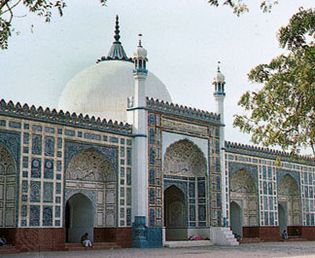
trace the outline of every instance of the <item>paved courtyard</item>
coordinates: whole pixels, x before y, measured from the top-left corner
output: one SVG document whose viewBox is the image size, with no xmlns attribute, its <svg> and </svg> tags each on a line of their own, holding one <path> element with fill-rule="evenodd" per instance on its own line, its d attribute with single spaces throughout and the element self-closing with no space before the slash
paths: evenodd
<svg viewBox="0 0 315 258">
<path fill-rule="evenodd" d="M 223 257 L 243 258 L 262 257 L 315 257 L 315 242 L 273 242 L 271 243 L 245 244 L 235 247 L 224 247 L 220 246 L 181 248 L 170 248 L 148 249 L 124 249 L 102 250 L 91 250 L 67 252 L 39 252 L 5 255 L 0 256 L 1 257 L 9 257 L 27 258 L 36 257 L 34 258 L 47 257 L 49 258 L 58 257 L 68 258 L 67 257 L 86 258 L 90 257 L 97 258 L 106 257 L 110 258 L 127 257 L 135 258 L 146 257 L 176 257 L 180 258 L 191 257 L 195 258 L 208 257 L 214 257 L 218 258 Z"/>
</svg>

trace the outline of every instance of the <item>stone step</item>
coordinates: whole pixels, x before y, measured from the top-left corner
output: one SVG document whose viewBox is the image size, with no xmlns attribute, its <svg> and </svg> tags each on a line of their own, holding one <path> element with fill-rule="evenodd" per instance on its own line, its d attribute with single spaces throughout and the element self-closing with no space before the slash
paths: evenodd
<svg viewBox="0 0 315 258">
<path fill-rule="evenodd" d="M 190 240 L 186 241 L 165 241 L 164 246 L 167 247 L 171 248 L 186 247 L 194 247 L 207 246 L 211 246 L 214 244 L 210 241 L 212 240 Z"/>
<path fill-rule="evenodd" d="M 242 238 L 240 241 L 240 243 L 260 243 L 261 241 L 261 239 L 256 237 L 252 237 L 254 238 Z"/>
<path fill-rule="evenodd" d="M 21 252 L 14 246 L 12 245 L 6 245 L 4 246 L 0 246 L 0 255 L 5 254 L 12 254 Z"/>
<path fill-rule="evenodd" d="M 90 249 L 100 250 L 101 249 L 111 249 L 122 248 L 115 242 L 94 242 L 92 247 L 85 247 L 80 243 L 66 243 L 65 245 L 65 249 L 69 251 L 76 251 Z"/>
</svg>

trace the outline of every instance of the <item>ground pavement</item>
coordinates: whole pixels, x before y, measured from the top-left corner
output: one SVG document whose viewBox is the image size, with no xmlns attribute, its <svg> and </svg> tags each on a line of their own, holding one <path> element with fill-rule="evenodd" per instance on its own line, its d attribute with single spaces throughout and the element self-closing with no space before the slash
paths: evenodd
<svg viewBox="0 0 315 258">
<path fill-rule="evenodd" d="M 90 258 L 88 257 L 99 258 L 103 257 L 110 258 L 138 258 L 155 257 L 164 258 L 168 257 L 181 258 L 201 258 L 206 257 L 225 258 L 229 257 L 233 258 L 276 257 L 308 257 L 306 258 L 315 257 L 315 241 L 300 241 L 298 242 L 276 242 L 248 244 L 242 244 L 235 247 L 219 246 L 180 248 L 165 248 L 143 249 L 121 249 L 99 250 L 74 251 L 60 252 L 40 252 L 24 253 L 5 255 L 0 256 L 0 257 L 17 258 L 40 258 L 44 257 L 51 258 L 60 257 L 65 258 L 69 257 L 82 258 Z"/>
</svg>

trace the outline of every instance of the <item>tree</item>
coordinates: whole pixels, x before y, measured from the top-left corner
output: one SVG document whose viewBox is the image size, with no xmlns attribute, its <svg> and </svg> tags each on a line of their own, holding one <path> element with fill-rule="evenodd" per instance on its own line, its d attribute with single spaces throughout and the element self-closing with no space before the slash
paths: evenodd
<svg viewBox="0 0 315 258">
<path fill-rule="evenodd" d="M 243 13 L 249 11 L 248 4 L 247 5 L 245 0 L 245 3 L 244 0 L 208 0 L 208 3 L 211 5 L 218 7 L 218 6 L 222 6 L 224 5 L 232 8 L 234 13 L 238 15 L 238 16 Z M 270 12 L 272 7 L 279 2 L 277 1 L 279 0 L 264 0 L 260 1 L 260 9 L 264 11 L 265 12 Z M 249 1 L 249 0 L 247 1 L 248 3 Z"/>
<path fill-rule="evenodd" d="M 298 153 L 301 148 L 310 147 L 315 157 L 315 46 L 314 42 L 315 36 L 315 9 L 311 9 L 305 10 L 301 7 L 298 13 L 294 14 L 290 20 L 287 26 L 280 28 L 278 35 L 278 39 L 281 47 L 285 50 L 285 53 L 275 58 L 268 64 L 261 64 L 251 70 L 248 75 L 249 81 L 255 83 L 264 85 L 260 90 L 253 91 L 249 91 L 242 95 L 238 104 L 246 110 L 247 115 L 235 115 L 234 125 L 240 128 L 242 132 L 250 133 L 252 141 L 257 144 L 261 143 L 265 146 L 271 146 L 278 145 L 285 150 L 289 150 L 294 154 Z"/>
<path fill-rule="evenodd" d="M 25 7 L 27 12 L 32 13 L 41 17 L 43 17 L 45 22 L 50 22 L 54 11 L 57 11 L 60 16 L 64 15 L 63 14 L 63 10 L 66 6 L 65 0 L 53 0 L 49 1 L 45 0 L 0 0 L 0 49 L 8 49 L 8 40 L 11 35 L 14 29 L 12 25 L 13 20 L 17 16 L 13 13 L 17 7 Z M 102 6 L 106 5 L 106 0 L 99 0 Z"/>
</svg>

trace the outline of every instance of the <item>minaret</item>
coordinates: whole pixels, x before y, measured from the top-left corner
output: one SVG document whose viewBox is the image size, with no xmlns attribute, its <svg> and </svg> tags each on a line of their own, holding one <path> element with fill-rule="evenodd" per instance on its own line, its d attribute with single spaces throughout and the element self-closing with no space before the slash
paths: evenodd
<svg viewBox="0 0 315 258">
<path fill-rule="evenodd" d="M 221 171 L 222 193 L 222 214 L 223 220 L 222 222 L 223 226 L 227 226 L 227 221 L 228 215 L 227 217 L 226 202 L 227 201 L 226 194 L 227 194 L 226 189 L 227 181 L 226 183 L 227 178 L 225 175 L 225 150 L 224 152 L 225 144 L 225 139 L 224 130 L 225 126 L 224 119 L 224 110 L 225 88 L 225 78 L 223 74 L 221 73 L 220 68 L 220 62 L 218 62 L 217 73 L 213 80 L 213 84 L 215 87 L 214 95 L 216 103 L 216 113 L 220 115 L 220 120 L 221 124 L 220 129 L 220 159 Z"/>
<path fill-rule="evenodd" d="M 213 84 L 215 87 L 214 95 L 216 102 L 216 113 L 219 114 L 220 114 L 221 122 L 222 123 L 224 124 L 224 105 L 225 91 L 224 86 L 225 88 L 225 78 L 223 74 L 221 73 L 220 68 L 220 61 L 218 62 L 217 73 L 213 80 Z"/>
<path fill-rule="evenodd" d="M 148 71 L 146 68 L 147 58 L 147 51 L 143 47 L 141 41 L 141 34 L 139 34 L 139 43 L 133 56 L 134 66 L 133 74 L 135 81 L 134 90 L 134 94 L 132 98 L 129 98 L 128 105 L 128 120 L 132 125 L 134 138 L 133 153 L 132 197 L 132 207 L 133 227 L 134 235 L 138 236 L 133 239 L 133 247 L 145 247 L 147 244 L 144 231 L 145 232 L 148 219 L 148 175 L 147 171 L 148 165 L 148 150 L 147 152 L 148 144 L 147 134 L 148 128 L 147 121 L 148 113 L 146 109 L 145 82 L 147 77 Z M 142 232 L 141 235 L 137 233 Z"/>
</svg>

